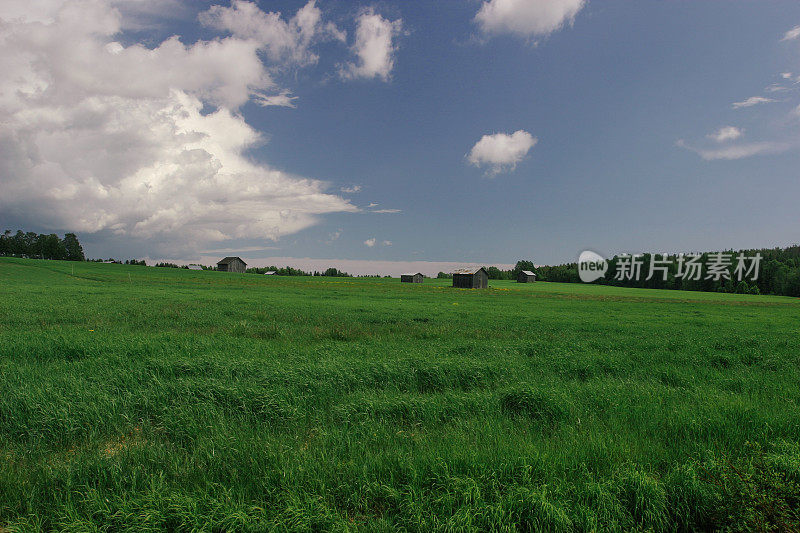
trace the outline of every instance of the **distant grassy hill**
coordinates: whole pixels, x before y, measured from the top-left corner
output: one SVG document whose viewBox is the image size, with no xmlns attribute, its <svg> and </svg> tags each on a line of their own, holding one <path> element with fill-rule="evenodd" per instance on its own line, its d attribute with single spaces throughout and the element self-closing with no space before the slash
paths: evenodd
<svg viewBox="0 0 800 533">
<path fill-rule="evenodd" d="M 412 530 L 669 531 L 673 530 L 800 530 L 800 302 L 797 298 L 625 288 L 595 285 L 491 281 L 489 290 L 453 290 L 448 279 L 402 285 L 397 279 L 281 277 L 121 265 L 0 258 L 0 528 L 30 530 Z"/>
</svg>

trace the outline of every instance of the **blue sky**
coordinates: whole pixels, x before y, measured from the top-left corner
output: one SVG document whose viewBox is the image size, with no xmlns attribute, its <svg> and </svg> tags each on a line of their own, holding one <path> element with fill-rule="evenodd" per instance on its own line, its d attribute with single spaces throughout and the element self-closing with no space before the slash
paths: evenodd
<svg viewBox="0 0 800 533">
<path fill-rule="evenodd" d="M 573 261 L 584 248 L 604 253 L 682 251 L 786 245 L 798 241 L 800 184 L 800 29 L 800 6 L 795 2 L 633 2 L 562 0 L 519 0 L 355 3 L 338 1 L 296 2 L 78 2 L 53 0 L 43 12 L 31 13 L 24 2 L 0 9 L 0 18 L 12 22 L 0 42 L 0 56 L 6 64 L 22 50 L 32 59 L 13 62 L 21 81 L 3 83 L 0 95 L 23 92 L 27 98 L 0 98 L 0 109 L 16 118 L 0 129 L 1 224 L 6 227 L 50 231 L 77 231 L 90 255 L 208 261 L 217 255 L 241 255 L 257 265 L 277 257 L 357 261 L 368 269 L 393 271 L 385 260 L 505 264 L 529 258 L 540 264 Z M 19 34 L 34 27 L 48 36 L 49 46 L 28 43 Z M 96 119 L 42 117 L 85 108 Z M 297 12 L 317 16 L 304 35 Z M 71 3 L 84 20 L 63 15 Z"/>
</svg>

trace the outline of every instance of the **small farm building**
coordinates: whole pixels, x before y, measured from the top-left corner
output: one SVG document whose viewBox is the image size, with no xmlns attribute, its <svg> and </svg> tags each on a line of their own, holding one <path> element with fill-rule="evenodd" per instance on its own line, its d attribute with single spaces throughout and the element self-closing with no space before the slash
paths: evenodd
<svg viewBox="0 0 800 533">
<path fill-rule="evenodd" d="M 276 271 L 267 271 L 263 274 L 266 275 L 276 275 Z"/>
<path fill-rule="evenodd" d="M 405 273 L 401 275 L 401 282 L 408 283 L 422 283 L 424 277 L 422 273 Z"/>
<path fill-rule="evenodd" d="M 453 287 L 460 288 L 488 288 L 488 272 L 482 267 L 475 269 L 476 268 L 461 269 L 453 272 Z"/>
<path fill-rule="evenodd" d="M 237 257 L 226 257 L 218 262 L 217 265 L 219 271 L 231 272 L 244 273 L 246 269 L 246 264 L 241 258 Z"/>
<path fill-rule="evenodd" d="M 523 270 L 518 274 L 517 282 L 522 283 L 528 283 L 536 281 L 536 275 L 533 271 Z"/>
<path fill-rule="evenodd" d="M 201 265 L 191 264 L 186 267 L 190 270 L 202 270 L 202 269 Z"/>
</svg>

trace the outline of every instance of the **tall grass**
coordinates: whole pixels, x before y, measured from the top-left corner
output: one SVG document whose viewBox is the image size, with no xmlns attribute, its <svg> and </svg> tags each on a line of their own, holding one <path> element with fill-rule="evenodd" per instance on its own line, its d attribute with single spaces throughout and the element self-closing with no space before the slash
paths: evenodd
<svg viewBox="0 0 800 533">
<path fill-rule="evenodd" d="M 99 264 L 67 263 L 0 258 L 0 530 L 213 531 L 262 530 L 498 530 L 589 531 L 800 530 L 800 349 L 798 301 L 787 298 L 630 289 L 593 286 L 496 282 L 486 291 L 456 290 L 435 279 L 413 287 L 395 280 L 284 278 Z"/>
</svg>

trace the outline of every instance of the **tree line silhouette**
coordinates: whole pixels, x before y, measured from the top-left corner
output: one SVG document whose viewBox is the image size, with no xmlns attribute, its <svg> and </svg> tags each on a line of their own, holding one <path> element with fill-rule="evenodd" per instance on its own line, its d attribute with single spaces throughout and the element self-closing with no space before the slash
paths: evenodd
<svg viewBox="0 0 800 533">
<path fill-rule="evenodd" d="M 717 252 L 707 252 L 699 254 L 698 263 L 702 266 L 700 279 L 691 279 L 686 276 L 679 276 L 681 266 L 676 255 L 669 256 L 663 264 L 666 270 L 666 280 L 660 271 L 648 280 L 649 266 L 654 258 L 654 254 L 643 254 L 640 258 L 642 262 L 641 275 L 636 277 L 617 279 L 616 275 L 623 261 L 628 261 L 627 257 L 617 255 L 608 260 L 608 267 L 605 276 L 592 283 L 597 284 L 628 287 L 756 294 L 768 294 L 800 297 L 800 245 L 792 245 L 787 247 L 767 249 L 752 249 L 721 252 L 730 256 L 731 264 L 722 269 L 726 273 L 719 276 L 708 276 L 709 268 L 716 260 Z M 558 265 L 538 267 L 534 269 L 538 280 L 555 282 L 580 283 L 577 262 Z M 749 258 L 755 257 L 759 253 L 761 258 L 756 279 L 752 279 L 752 274 L 740 280 L 736 273 L 737 257 L 740 253 Z M 655 254 L 658 261 L 663 261 L 661 254 Z"/>
<path fill-rule="evenodd" d="M 24 232 L 20 230 L 12 234 L 11 230 L 5 230 L 0 237 L 0 256 L 10 256 L 57 260 L 85 261 L 85 256 L 77 236 L 73 233 L 66 233 L 63 239 L 55 234 L 38 234 L 34 232 Z"/>
</svg>

